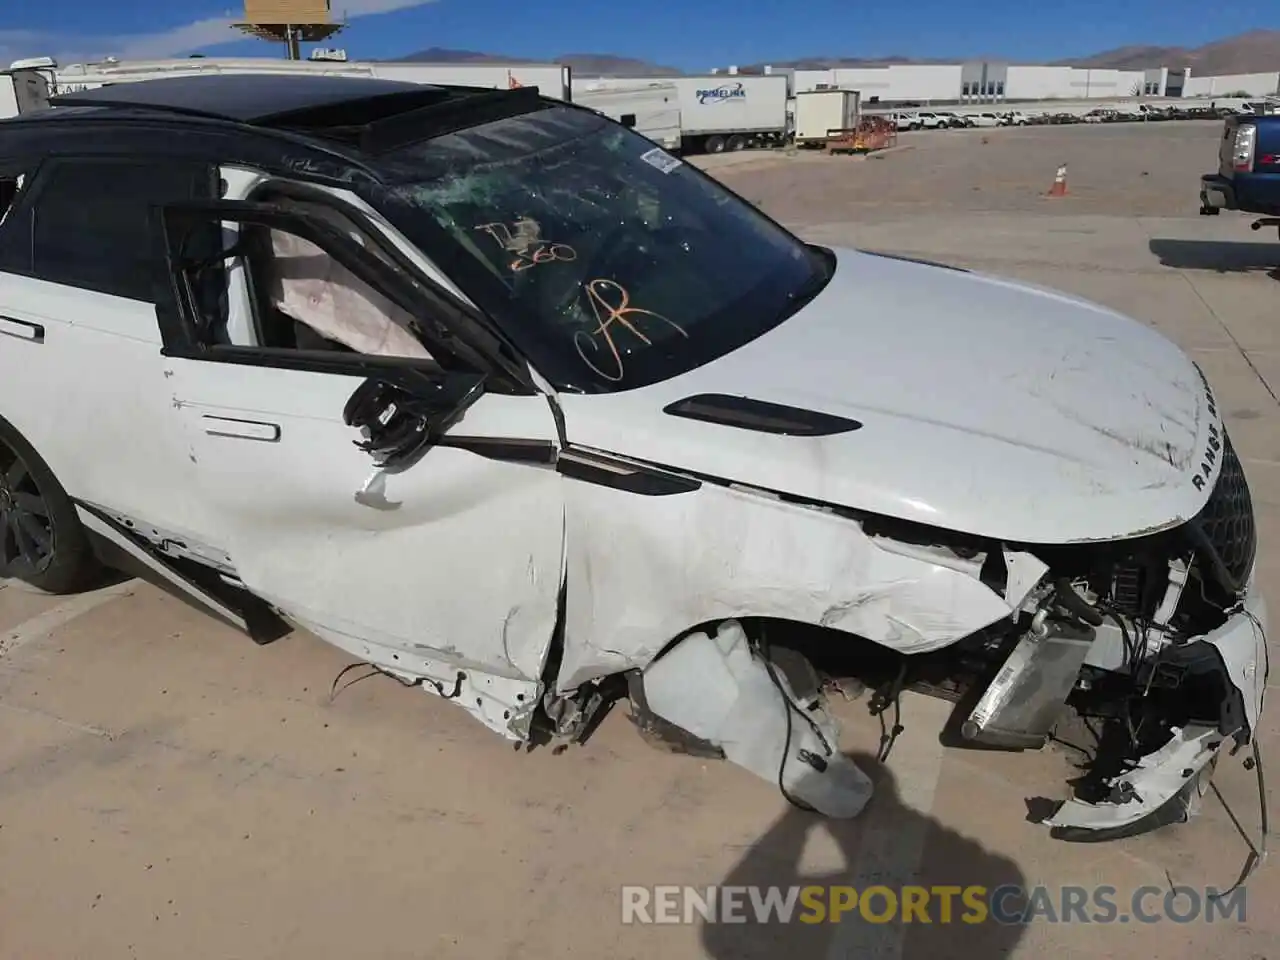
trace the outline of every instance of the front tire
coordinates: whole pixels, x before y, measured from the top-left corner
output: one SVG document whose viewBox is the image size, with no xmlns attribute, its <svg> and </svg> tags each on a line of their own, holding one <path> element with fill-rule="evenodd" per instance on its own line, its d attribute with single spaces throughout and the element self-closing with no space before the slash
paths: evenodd
<svg viewBox="0 0 1280 960">
<path fill-rule="evenodd" d="M 87 536 L 71 500 L 46 463 L 16 429 L 0 417 L 0 575 L 20 580 L 40 590 L 53 594 L 74 593 L 88 585 L 99 569 Z"/>
</svg>

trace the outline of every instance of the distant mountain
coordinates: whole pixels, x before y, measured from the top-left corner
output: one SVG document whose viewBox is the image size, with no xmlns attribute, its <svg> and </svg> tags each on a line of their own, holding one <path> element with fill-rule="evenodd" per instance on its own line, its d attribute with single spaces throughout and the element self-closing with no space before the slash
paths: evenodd
<svg viewBox="0 0 1280 960">
<path fill-rule="evenodd" d="M 1058 61 L 1057 65 L 1130 70 L 1166 66 L 1172 69 L 1191 67 L 1195 76 L 1280 71 L 1280 30 L 1254 30 L 1194 48 L 1151 46 L 1127 46 L 1084 57 Z M 681 70 L 643 60 L 600 53 L 563 54 L 546 61 L 568 64 L 579 74 L 603 76 L 677 76 Z M 897 54 L 876 58 L 857 58 L 833 56 L 767 61 L 776 69 L 822 69 L 834 67 L 864 67 L 900 64 L 943 64 L 982 59 L 1000 62 L 1002 57 L 915 58 Z M 430 48 L 397 59 L 408 61 L 448 63 L 507 63 L 522 62 L 519 58 L 479 52 L 441 48 Z M 741 74 L 761 73 L 764 63 L 739 65 Z"/>
<path fill-rule="evenodd" d="M 1162 66 L 1173 68 L 1191 67 L 1193 75 L 1203 76 L 1280 71 L 1280 30 L 1255 30 L 1194 48 L 1143 46 L 1122 47 L 1084 58 L 1060 61 L 1064 65 L 1131 70 Z"/>
<path fill-rule="evenodd" d="M 914 65 L 949 64 L 958 62 L 958 58 L 943 59 L 913 58 L 900 55 L 890 55 L 885 57 L 867 58 L 833 57 L 810 57 L 793 60 L 773 60 L 766 63 L 776 70 L 802 70 L 813 69 L 875 67 L 895 65 Z M 758 74 L 762 72 L 765 62 L 745 65 L 739 65 L 739 72 L 745 74 Z"/>
<path fill-rule="evenodd" d="M 434 47 L 396 58 L 397 62 L 460 63 L 492 63 L 496 64 L 522 62 L 517 58 L 465 50 Z"/>
<path fill-rule="evenodd" d="M 577 73 L 599 76 L 671 76 L 681 74 L 678 69 L 632 58 L 621 57 L 610 54 L 572 53 L 551 58 L 544 62 L 567 64 Z M 530 62 L 521 58 L 472 51 L 433 47 L 395 59 L 404 62 L 495 64 Z"/>
</svg>

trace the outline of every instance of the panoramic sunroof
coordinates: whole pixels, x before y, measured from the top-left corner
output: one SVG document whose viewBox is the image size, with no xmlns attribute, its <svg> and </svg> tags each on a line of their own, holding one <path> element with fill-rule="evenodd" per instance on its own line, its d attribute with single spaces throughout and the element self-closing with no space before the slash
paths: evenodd
<svg viewBox="0 0 1280 960">
<path fill-rule="evenodd" d="M 363 78 L 316 75 L 233 74 L 167 78 L 119 83 L 55 98 L 50 102 L 57 107 L 90 106 L 163 111 L 297 131 L 353 144 L 368 152 L 380 152 L 506 117 L 528 112 L 544 105 L 536 87 L 497 89 L 419 84 Z"/>
<path fill-rule="evenodd" d="M 118 82 L 95 89 L 66 94 L 51 99 L 53 105 L 115 106 L 167 110 L 249 123 L 349 103 L 365 102 L 392 95 L 429 99 L 438 95 L 436 87 L 381 79 L 316 75 L 244 74 L 219 74 Z"/>
</svg>

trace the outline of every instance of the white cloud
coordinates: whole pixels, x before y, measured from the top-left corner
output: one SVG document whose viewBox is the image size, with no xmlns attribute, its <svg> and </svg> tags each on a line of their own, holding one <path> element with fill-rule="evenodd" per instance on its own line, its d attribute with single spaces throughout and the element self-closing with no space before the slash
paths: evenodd
<svg viewBox="0 0 1280 960">
<path fill-rule="evenodd" d="M 245 40 L 247 36 L 231 27 L 238 17 L 229 15 L 202 19 L 185 25 L 154 33 L 87 36 L 62 33 L 58 31 L 18 30 L 0 30 L 0 69 L 16 59 L 52 55 L 60 63 L 85 62 L 110 55 L 125 59 L 156 59 L 183 55 L 208 47 Z M 333 14 L 336 19 L 352 19 L 424 5 L 437 0 L 333 0 Z"/>
</svg>

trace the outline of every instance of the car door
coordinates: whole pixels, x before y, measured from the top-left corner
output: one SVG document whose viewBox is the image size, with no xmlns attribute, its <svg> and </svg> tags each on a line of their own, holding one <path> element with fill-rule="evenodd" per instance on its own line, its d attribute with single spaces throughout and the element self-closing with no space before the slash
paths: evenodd
<svg viewBox="0 0 1280 960">
<path fill-rule="evenodd" d="M 524 736 L 556 625 L 563 567 L 564 507 L 554 467 L 558 435 L 550 405 L 485 345 L 486 334 L 458 303 L 408 273 L 368 231 L 355 243 L 324 220 L 266 204 L 221 202 L 170 207 L 162 212 L 174 298 L 171 312 L 160 316 L 175 416 L 181 420 L 197 470 L 199 493 L 217 520 L 237 575 L 246 588 L 331 643 L 409 681 L 424 680 L 506 736 Z M 273 262 L 266 235 L 306 243 L 419 321 L 429 357 L 358 353 L 314 335 L 320 350 L 285 341 L 301 333 L 285 311 L 295 309 L 266 288 L 286 288 L 263 273 L 264 263 L 284 277 L 294 268 Z M 212 221 L 222 224 L 241 268 L 226 272 L 245 278 L 254 319 L 251 343 L 233 343 L 197 295 L 205 265 L 228 256 L 197 257 L 184 243 Z"/>
<path fill-rule="evenodd" d="M 0 277 L 0 346 L 12 375 L 0 376 L 0 412 L 38 450 L 73 499 L 100 506 L 140 529 L 202 548 L 210 526 L 186 492 L 191 477 L 181 435 L 171 432 L 155 317 L 154 256 L 148 213 L 150 204 L 213 197 L 217 182 L 216 169 L 209 164 L 136 154 L 128 156 L 62 156 L 31 164 L 8 184 L 16 199 L 2 210 Z M 7 180 L 0 169 L 0 194 Z"/>
</svg>

